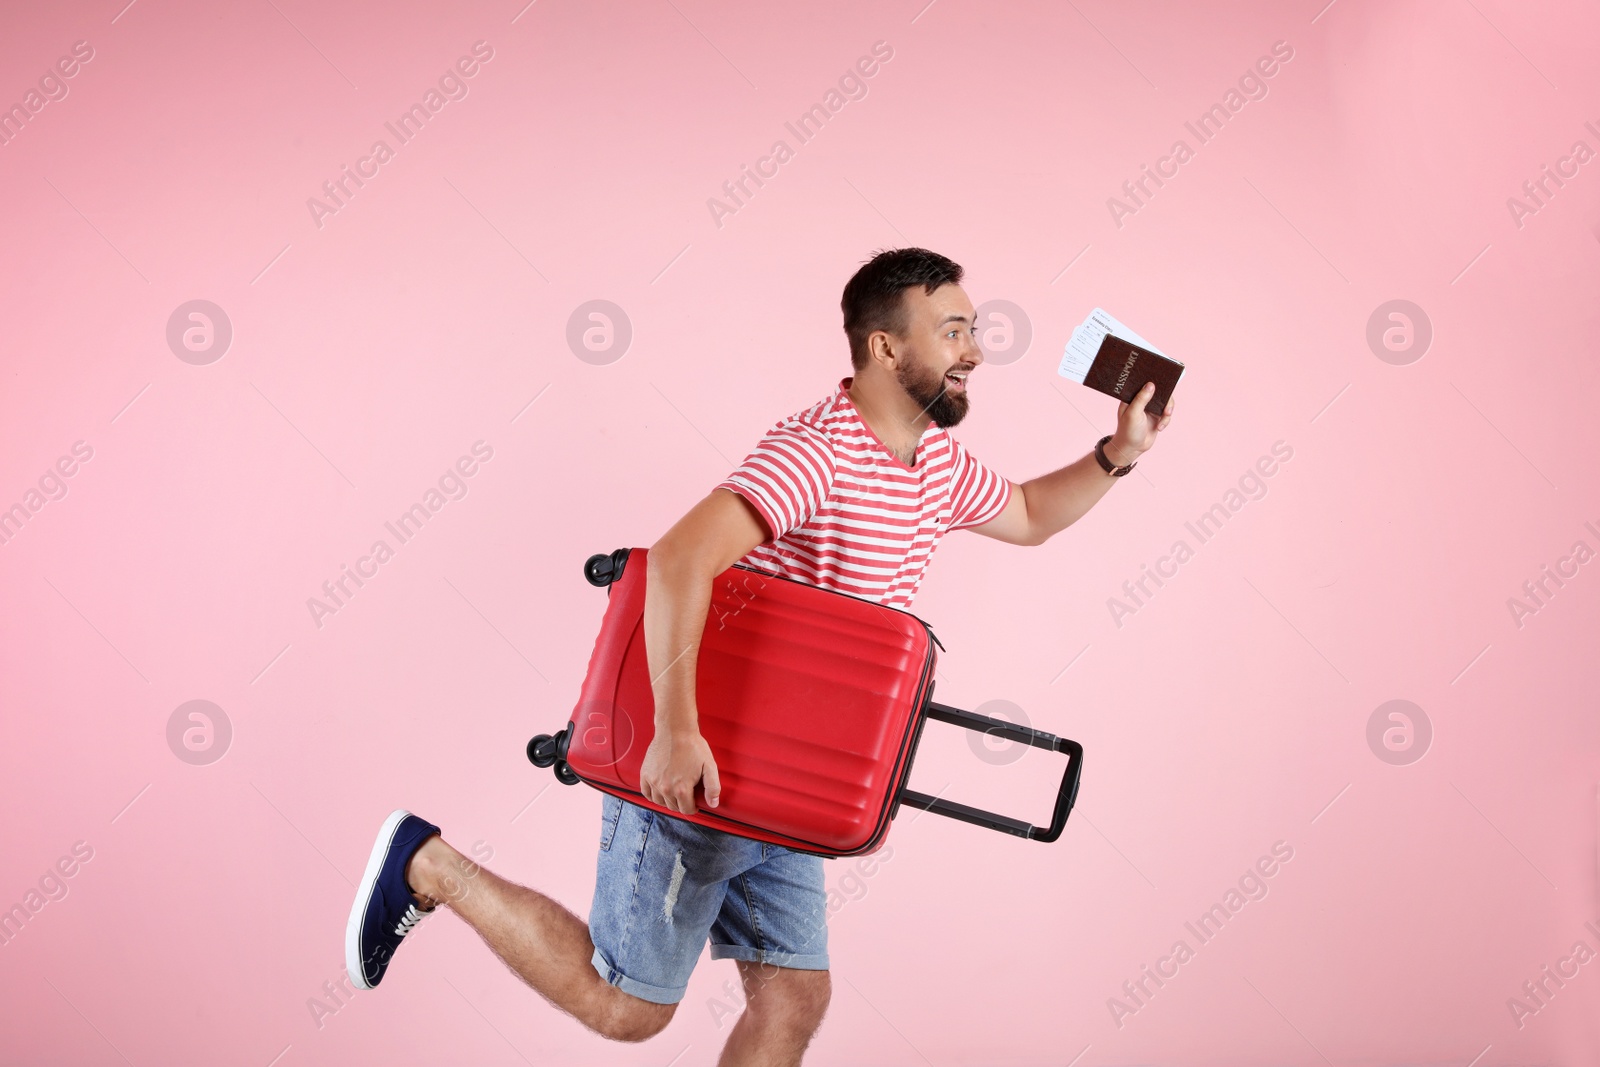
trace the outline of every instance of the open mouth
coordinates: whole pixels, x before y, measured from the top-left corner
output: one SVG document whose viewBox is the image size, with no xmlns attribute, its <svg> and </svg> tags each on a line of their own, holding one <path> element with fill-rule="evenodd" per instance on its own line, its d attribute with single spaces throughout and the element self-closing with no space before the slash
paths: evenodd
<svg viewBox="0 0 1600 1067">
<path fill-rule="evenodd" d="M 954 371 L 944 375 L 944 380 L 948 389 L 952 389 L 965 392 L 966 387 L 966 381 L 969 371 Z"/>
</svg>

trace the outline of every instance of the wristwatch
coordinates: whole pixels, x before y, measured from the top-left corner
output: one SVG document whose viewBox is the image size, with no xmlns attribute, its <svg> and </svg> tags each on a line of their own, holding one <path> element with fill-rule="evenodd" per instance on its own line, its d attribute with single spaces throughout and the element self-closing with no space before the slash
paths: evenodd
<svg viewBox="0 0 1600 1067">
<path fill-rule="evenodd" d="M 1122 466 L 1113 465 L 1104 451 L 1104 446 L 1112 440 L 1112 435 L 1106 435 L 1097 442 L 1094 451 L 1097 461 L 1105 472 L 1115 477 L 1123 477 L 1137 466 L 1137 460 L 1133 463 Z"/>
</svg>

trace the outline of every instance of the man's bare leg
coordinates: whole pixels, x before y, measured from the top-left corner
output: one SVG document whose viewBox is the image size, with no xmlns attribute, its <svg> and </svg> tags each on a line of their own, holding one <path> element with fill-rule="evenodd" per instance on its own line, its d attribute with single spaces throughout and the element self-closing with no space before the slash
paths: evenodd
<svg viewBox="0 0 1600 1067">
<path fill-rule="evenodd" d="M 672 1018 L 677 1005 L 653 1003 L 630 995 L 604 981 L 591 964 L 594 948 L 586 923 L 555 901 L 534 890 L 508 882 L 462 856 L 438 836 L 432 836 L 413 854 L 405 873 L 407 883 L 422 904 L 445 904 L 473 928 L 508 967 L 547 1000 L 602 1036 L 620 1041 L 642 1041 L 660 1032 Z"/>
<path fill-rule="evenodd" d="M 746 1067 L 751 1064 L 766 1067 L 797 1067 L 810 1040 L 820 1026 L 831 996 L 830 972 L 776 967 L 769 964 L 758 964 L 737 960 L 747 1005 L 733 1027 L 717 1067 Z"/>
</svg>

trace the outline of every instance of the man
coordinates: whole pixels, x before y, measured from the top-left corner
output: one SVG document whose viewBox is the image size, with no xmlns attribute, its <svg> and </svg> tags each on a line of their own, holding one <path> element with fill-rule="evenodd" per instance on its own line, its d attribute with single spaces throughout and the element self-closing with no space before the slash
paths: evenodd
<svg viewBox="0 0 1600 1067">
<path fill-rule="evenodd" d="M 1119 408 L 1116 428 L 1090 456 L 1018 486 L 974 459 L 948 432 L 969 411 L 969 375 L 983 363 L 972 304 L 959 285 L 963 268 L 939 254 L 911 247 L 878 253 L 848 281 L 841 303 L 854 371 L 831 396 L 774 426 L 740 466 L 648 550 L 644 627 L 656 709 L 654 735 L 641 766 L 641 793 L 653 803 L 687 815 L 721 800 L 716 757 L 698 731 L 694 673 L 714 578 L 737 561 L 900 608 L 909 607 L 940 536 L 962 527 L 1014 545 L 1039 545 L 1086 513 L 1155 440 L 1174 415 L 1171 401 L 1159 420 L 1143 411 L 1153 385 Z M 379 833 L 352 912 L 346 945 L 351 978 L 360 987 L 375 987 L 400 941 L 428 911 L 444 903 L 475 929 L 509 967 L 550 1002 L 606 1038 L 643 1041 L 668 1025 L 708 937 L 713 958 L 736 959 L 748 1002 L 723 1049 L 720 1064 L 798 1064 L 830 1001 L 823 859 L 708 829 L 607 795 L 604 799 L 596 891 L 588 924 L 539 892 L 499 879 L 444 843 L 437 827 L 403 810 L 392 814 Z"/>
</svg>

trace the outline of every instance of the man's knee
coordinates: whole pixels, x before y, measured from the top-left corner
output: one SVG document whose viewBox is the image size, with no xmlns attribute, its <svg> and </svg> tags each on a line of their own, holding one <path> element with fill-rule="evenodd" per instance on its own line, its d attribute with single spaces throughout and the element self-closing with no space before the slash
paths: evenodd
<svg viewBox="0 0 1600 1067">
<path fill-rule="evenodd" d="M 642 1042 L 660 1033 L 673 1018 L 678 1004 L 656 1004 L 613 989 L 614 995 L 594 1028 L 604 1038 L 622 1042 Z"/>
</svg>

